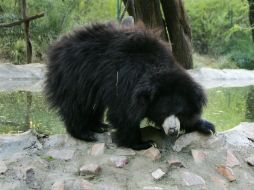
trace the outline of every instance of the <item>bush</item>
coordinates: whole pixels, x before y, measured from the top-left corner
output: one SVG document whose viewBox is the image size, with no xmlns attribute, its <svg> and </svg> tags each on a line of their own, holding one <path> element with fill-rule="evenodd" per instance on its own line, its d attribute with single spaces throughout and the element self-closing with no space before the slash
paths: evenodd
<svg viewBox="0 0 254 190">
<path fill-rule="evenodd" d="M 212 53 L 216 54 L 218 53 L 222 53 L 227 50 L 227 43 L 233 38 L 235 34 L 238 36 L 247 31 L 242 28 L 249 28 L 248 15 L 248 5 L 247 1 L 235 0 L 189 0 L 185 2 L 188 14 L 190 18 L 191 25 L 193 33 L 193 43 L 196 50 L 201 53 Z"/>
<path fill-rule="evenodd" d="M 116 18 L 116 4 L 115 0 L 70 0 L 66 1 L 60 0 L 42 0 L 44 1 L 27 0 L 28 15 L 33 15 L 41 12 L 45 12 L 45 16 L 39 19 L 33 20 L 30 24 L 30 32 L 33 49 L 33 60 L 41 59 L 46 51 L 50 43 L 54 40 L 61 34 L 67 32 L 73 28 L 94 21 L 98 21 L 111 20 Z M 8 28 L 0 28 L 0 55 L 5 55 L 14 62 L 21 63 L 22 60 L 19 59 L 20 51 L 19 53 L 15 47 L 17 40 L 24 39 L 23 27 L 19 26 Z M 0 23 L 7 23 L 21 19 L 19 4 L 18 1 L 1 0 Z"/>
<path fill-rule="evenodd" d="M 20 39 L 18 40 L 17 40 L 11 48 L 11 57 L 12 59 L 14 64 L 23 64 L 25 60 L 25 48 L 26 50 L 25 41 Z"/>
<path fill-rule="evenodd" d="M 244 42 L 244 45 L 241 47 L 240 45 L 242 44 L 239 44 L 239 49 L 233 49 L 230 53 L 229 55 L 230 59 L 234 61 L 239 68 L 249 69 L 254 70 L 254 45 L 245 45 L 248 43 Z"/>
<path fill-rule="evenodd" d="M 193 36 L 193 45 L 196 51 L 202 54 L 207 54 L 219 56 L 223 55 L 230 58 L 230 60 L 235 62 L 237 66 L 241 68 L 254 69 L 254 47 L 252 42 L 248 17 L 248 2 L 240 0 L 189 0 L 185 2 L 187 10 L 190 20 L 192 28 Z"/>
</svg>

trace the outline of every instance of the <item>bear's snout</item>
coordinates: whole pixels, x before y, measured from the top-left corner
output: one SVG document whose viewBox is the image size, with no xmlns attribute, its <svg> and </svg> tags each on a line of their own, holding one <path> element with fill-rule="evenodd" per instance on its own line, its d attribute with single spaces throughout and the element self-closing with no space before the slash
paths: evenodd
<svg viewBox="0 0 254 190">
<path fill-rule="evenodd" d="M 180 129 L 180 122 L 178 118 L 174 115 L 170 115 L 172 116 L 169 116 L 166 118 L 165 119 L 162 125 L 162 126 L 164 130 L 166 135 L 177 135 L 179 133 Z"/>
</svg>

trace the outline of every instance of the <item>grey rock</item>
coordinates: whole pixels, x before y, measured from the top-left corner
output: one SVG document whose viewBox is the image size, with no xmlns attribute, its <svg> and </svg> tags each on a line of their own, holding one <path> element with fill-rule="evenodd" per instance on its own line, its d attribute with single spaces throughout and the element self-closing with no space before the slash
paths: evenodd
<svg viewBox="0 0 254 190">
<path fill-rule="evenodd" d="M 26 183 L 29 188 L 35 189 L 39 189 L 40 187 L 36 179 L 35 174 L 35 169 L 32 167 L 26 167 L 28 168 L 23 168 L 24 178 Z"/>
<path fill-rule="evenodd" d="M 92 156 L 96 156 L 104 154 L 105 148 L 105 143 L 98 143 L 93 145 L 90 153 Z"/>
<path fill-rule="evenodd" d="M 47 152 L 47 156 L 49 156 L 55 159 L 66 160 L 66 161 L 72 159 L 74 155 L 75 151 L 71 149 L 64 149 L 60 150 L 50 150 Z"/>
<path fill-rule="evenodd" d="M 161 154 L 159 150 L 157 148 L 153 147 L 152 147 L 148 149 L 143 152 L 144 155 L 152 159 L 153 160 L 159 160 L 161 158 Z"/>
<path fill-rule="evenodd" d="M 102 169 L 99 165 L 95 164 L 86 164 L 88 165 L 83 165 L 80 169 L 80 175 L 97 175 L 101 173 Z"/>
<path fill-rule="evenodd" d="M 238 147 L 236 148 L 247 147 L 254 147 L 254 143 L 244 134 L 245 133 L 239 130 L 235 130 L 235 128 L 232 129 L 221 133 L 218 135 L 222 138 L 226 140 L 225 141 L 229 146 Z"/>
<path fill-rule="evenodd" d="M 211 179 L 211 180 L 213 183 L 213 188 L 217 190 L 228 190 L 228 183 L 224 180 L 216 176 L 212 176 Z"/>
<path fill-rule="evenodd" d="M 173 167 L 180 168 L 184 167 L 183 163 L 181 161 L 177 160 L 173 159 L 175 160 L 168 160 L 168 163 L 170 167 Z"/>
<path fill-rule="evenodd" d="M 189 147 L 195 147 L 195 148 L 199 147 L 210 148 L 214 148 L 218 146 L 221 146 L 222 142 L 221 139 L 215 136 L 206 136 L 201 134 L 197 132 L 195 132 L 191 133 L 185 134 L 179 137 L 175 142 L 175 143 L 172 148 L 173 148 L 174 151 L 179 152 L 184 148 Z"/>
<path fill-rule="evenodd" d="M 246 157 L 246 161 L 250 166 L 254 166 L 254 155 L 251 156 L 247 158 Z"/>
<path fill-rule="evenodd" d="M 246 147 L 244 148 L 250 147 L 254 148 L 254 142 L 253 144 L 254 134 L 254 123 L 250 123 L 244 122 L 231 129 L 220 133 L 219 136 L 224 139 L 225 139 L 225 141 L 229 146 L 237 148 L 241 148 Z"/>
<path fill-rule="evenodd" d="M 202 177 L 195 174 L 187 171 L 183 171 L 181 174 L 182 179 L 185 185 L 188 186 L 202 185 L 203 187 L 206 184 L 204 179 Z"/>
<path fill-rule="evenodd" d="M 4 162 L 0 160 L 0 174 L 4 174 L 7 170 L 7 166 L 6 166 L 5 162 Z"/>
<path fill-rule="evenodd" d="M 157 180 L 161 179 L 166 173 L 164 172 L 159 168 L 157 169 L 156 170 L 151 173 L 153 174 L 151 174 L 154 179 Z"/>
<path fill-rule="evenodd" d="M 226 165 L 230 167 L 239 166 L 240 164 L 239 160 L 236 158 L 232 150 L 227 150 L 227 152 Z"/>
<path fill-rule="evenodd" d="M 0 134 L 0 159 L 7 159 L 11 157 L 12 157 L 12 155 L 19 152 L 34 151 L 38 150 L 42 146 L 35 135 L 34 136 L 30 129 L 29 131 L 20 134 L 16 134 L 10 135 L 11 134 L 6 135 L 2 134 L 1 136 Z"/>
<path fill-rule="evenodd" d="M 205 152 L 200 150 L 192 149 L 191 151 L 193 159 L 194 159 L 195 163 L 199 163 L 198 164 L 203 162 L 206 158 L 207 157 L 207 153 L 205 153 Z"/>
<path fill-rule="evenodd" d="M 94 190 L 93 185 L 93 184 L 86 180 L 77 178 L 65 178 L 64 181 L 64 190 Z"/>
<path fill-rule="evenodd" d="M 65 188 L 64 181 L 63 180 L 59 180 L 57 181 L 52 185 L 51 190 L 64 190 L 65 189 L 64 186 Z"/>
<path fill-rule="evenodd" d="M 241 135 L 242 135 L 248 139 L 252 141 L 254 141 L 254 123 L 243 122 L 241 123 L 237 126 L 229 130 L 223 132 L 224 134 L 226 133 L 230 133 L 228 134 L 236 132 Z"/>
<path fill-rule="evenodd" d="M 123 168 L 124 166 L 128 164 L 128 158 L 125 156 L 114 156 L 110 158 L 110 160 L 115 166 L 115 167 L 119 168 Z"/>
<path fill-rule="evenodd" d="M 76 146 L 82 143 L 83 142 L 77 139 L 73 138 L 70 136 L 66 134 L 55 134 L 57 135 L 52 135 L 48 137 L 43 145 L 44 148 L 54 148 L 65 147 L 69 147 Z M 84 145 L 84 142 L 83 143 Z"/>
</svg>

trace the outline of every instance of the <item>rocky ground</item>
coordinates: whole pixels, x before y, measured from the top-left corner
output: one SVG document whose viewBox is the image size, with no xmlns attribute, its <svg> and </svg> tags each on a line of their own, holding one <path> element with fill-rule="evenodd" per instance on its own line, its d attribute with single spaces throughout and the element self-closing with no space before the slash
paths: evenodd
<svg viewBox="0 0 254 190">
<path fill-rule="evenodd" d="M 144 135 L 148 138 L 156 140 L 158 147 L 142 151 L 135 151 L 128 149 L 116 147 L 112 142 L 110 133 L 98 136 L 100 142 L 94 143 L 89 143 L 78 141 L 64 134 L 45 137 L 36 134 L 33 130 L 17 135 L 0 135 L 0 190 L 27 190 L 31 189 L 52 190 L 88 190 L 92 189 L 99 190 L 180 190 L 190 189 L 197 190 L 201 189 L 216 190 L 254 190 L 254 123 L 243 123 L 233 129 L 210 137 L 203 136 L 197 133 L 192 133 L 183 135 L 176 139 L 165 136 L 163 133 L 152 128 L 146 128 L 142 129 Z"/>
</svg>

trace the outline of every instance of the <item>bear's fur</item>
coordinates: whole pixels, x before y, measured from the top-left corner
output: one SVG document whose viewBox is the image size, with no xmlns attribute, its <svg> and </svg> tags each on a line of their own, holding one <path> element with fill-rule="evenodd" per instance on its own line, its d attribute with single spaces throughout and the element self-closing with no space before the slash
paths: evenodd
<svg viewBox="0 0 254 190">
<path fill-rule="evenodd" d="M 178 65 L 167 45 L 156 37 L 150 32 L 136 27 L 131 29 L 124 29 L 111 24 L 96 24 L 78 29 L 70 34 L 64 36 L 54 44 L 52 46 L 49 51 L 49 58 L 47 68 L 45 91 L 47 97 L 52 106 L 58 109 L 58 111 L 66 126 L 67 131 L 74 137 L 88 141 L 95 140 L 93 133 L 100 131 L 106 125 L 102 122 L 105 109 L 107 109 L 107 118 L 110 124 L 117 129 L 117 141 L 118 145 L 128 147 L 135 149 L 145 149 L 151 147 L 151 142 L 143 142 L 140 133 L 140 122 L 145 117 L 154 122 L 156 125 L 161 126 L 164 120 L 169 116 L 174 115 L 179 118 L 181 125 L 181 129 L 185 129 L 188 132 L 196 130 L 208 134 L 215 131 L 214 126 L 210 123 L 201 119 L 202 108 L 206 103 L 206 97 L 202 89 L 179 64 Z"/>
</svg>

